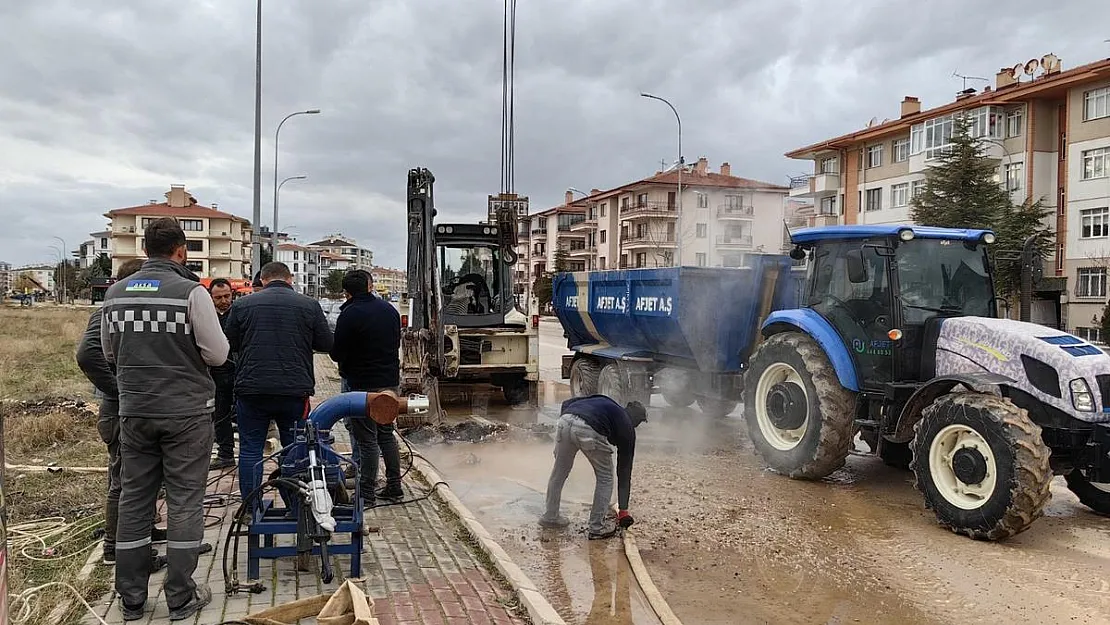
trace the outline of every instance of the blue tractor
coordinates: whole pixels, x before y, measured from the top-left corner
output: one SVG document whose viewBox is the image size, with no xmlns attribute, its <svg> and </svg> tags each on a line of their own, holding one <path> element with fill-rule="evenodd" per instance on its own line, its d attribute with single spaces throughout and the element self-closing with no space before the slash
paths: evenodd
<svg viewBox="0 0 1110 625">
<path fill-rule="evenodd" d="M 990 231 L 890 225 L 806 228 L 792 234 L 793 258 L 810 260 L 799 307 L 774 311 L 761 324 L 762 341 L 749 357 L 744 376 L 743 408 L 751 440 L 764 461 L 774 469 L 795 478 L 820 479 L 842 466 L 857 434 L 889 464 L 912 468 L 916 487 L 943 526 L 976 539 L 999 540 L 1021 532 L 1043 513 L 1054 473 L 1065 475 L 1068 486 L 1087 507 L 1110 515 L 1110 355 L 1076 336 L 1044 326 L 999 318 L 987 248 L 996 238 Z"/>
</svg>

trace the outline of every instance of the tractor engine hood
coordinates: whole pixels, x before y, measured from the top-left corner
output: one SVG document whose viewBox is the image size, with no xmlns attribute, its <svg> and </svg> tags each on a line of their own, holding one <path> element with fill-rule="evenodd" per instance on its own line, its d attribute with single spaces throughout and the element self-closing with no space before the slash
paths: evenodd
<svg viewBox="0 0 1110 625">
<path fill-rule="evenodd" d="M 1011 320 L 979 317 L 955 317 L 942 320 L 936 348 L 936 376 L 964 373 L 990 372 L 1015 380 L 1012 386 L 1078 419 L 1089 422 L 1110 422 L 1110 356 L 1089 342 L 1064 332 L 1041 325 Z"/>
</svg>

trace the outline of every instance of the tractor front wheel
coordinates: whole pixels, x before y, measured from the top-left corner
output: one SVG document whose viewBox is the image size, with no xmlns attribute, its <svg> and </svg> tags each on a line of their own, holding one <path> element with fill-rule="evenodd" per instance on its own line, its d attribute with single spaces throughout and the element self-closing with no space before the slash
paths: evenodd
<svg viewBox="0 0 1110 625">
<path fill-rule="evenodd" d="M 1110 484 L 1093 482 L 1088 479 L 1078 468 L 1065 475 L 1066 482 L 1070 490 L 1079 498 L 1080 502 L 1098 514 L 1110 516 Z"/>
<path fill-rule="evenodd" d="M 774 469 L 793 478 L 819 479 L 826 476 L 842 466 L 851 448 L 856 407 L 856 394 L 840 385 L 837 375 L 821 347 L 808 336 L 796 331 L 773 335 L 761 344 L 750 360 L 744 380 L 744 415 L 751 440 L 763 460 Z"/>
<path fill-rule="evenodd" d="M 954 532 L 979 540 L 1000 540 L 1025 531 L 1041 514 L 1050 497 L 1049 489 L 1052 473 L 1049 464 L 1050 451 L 1041 438 L 1041 429 L 1029 417 L 1027 411 L 999 396 L 970 392 L 944 395 L 925 409 L 915 428 L 912 469 L 915 476 L 915 488 L 924 495 L 925 505 L 933 510 L 939 523 Z"/>
</svg>

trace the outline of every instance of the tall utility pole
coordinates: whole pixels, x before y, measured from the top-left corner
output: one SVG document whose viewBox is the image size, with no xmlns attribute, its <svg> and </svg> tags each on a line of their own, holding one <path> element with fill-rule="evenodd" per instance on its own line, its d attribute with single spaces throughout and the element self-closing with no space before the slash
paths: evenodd
<svg viewBox="0 0 1110 625">
<path fill-rule="evenodd" d="M 298 115 L 313 114 L 320 114 L 320 109 L 310 109 L 292 113 L 284 117 L 278 125 L 275 134 L 274 159 L 274 183 L 273 216 L 273 230 L 271 234 L 271 250 L 272 258 L 276 260 L 276 255 L 278 235 L 278 191 L 279 187 L 278 172 L 278 159 L 279 155 L 278 146 L 280 131 L 284 123 L 291 118 Z M 303 179 L 303 175 L 302 177 L 295 179 Z"/>
<path fill-rule="evenodd" d="M 67 269 L 68 269 L 67 252 L 68 248 L 64 239 L 58 236 L 53 236 L 53 238 L 61 242 L 62 247 L 59 251 L 60 274 L 61 280 L 61 290 L 60 292 L 61 300 L 59 304 L 65 302 L 67 293 L 66 283 Z"/>
<path fill-rule="evenodd" d="M 677 110 L 669 101 L 661 97 L 642 92 L 640 95 L 643 97 L 660 101 L 667 105 L 675 115 L 677 123 L 678 151 L 677 215 L 676 232 L 677 230 L 676 247 L 675 266 L 682 266 L 682 251 L 683 233 L 682 228 L 683 210 L 682 187 L 682 175 L 684 167 L 684 160 L 682 154 L 682 126 L 681 119 Z"/>
<path fill-rule="evenodd" d="M 261 214 L 261 82 L 262 60 L 262 0 L 257 0 L 256 33 L 256 74 L 255 97 L 255 135 L 254 158 L 253 201 L 253 217 L 251 241 L 252 245 L 252 252 L 251 256 L 252 272 L 256 273 L 260 270 L 261 260 L 260 228 Z"/>
</svg>

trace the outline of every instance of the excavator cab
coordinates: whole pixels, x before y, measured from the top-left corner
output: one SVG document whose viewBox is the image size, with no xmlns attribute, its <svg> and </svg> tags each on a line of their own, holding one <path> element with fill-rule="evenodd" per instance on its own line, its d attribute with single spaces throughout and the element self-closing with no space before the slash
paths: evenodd
<svg viewBox="0 0 1110 625">
<path fill-rule="evenodd" d="M 503 256 L 496 227 L 485 224 L 436 225 L 435 239 L 438 264 L 437 286 L 442 304 L 441 317 L 444 323 L 464 328 L 473 327 L 493 327 L 505 325 L 525 325 L 524 316 L 515 310 L 511 286 L 511 268 Z"/>
</svg>

